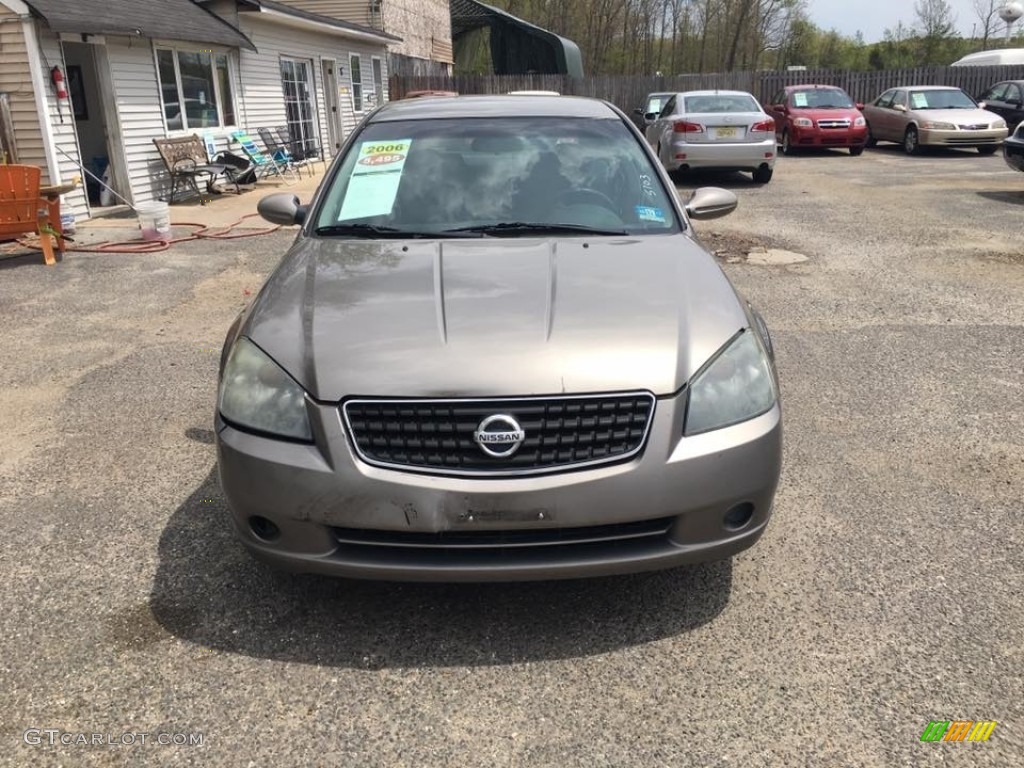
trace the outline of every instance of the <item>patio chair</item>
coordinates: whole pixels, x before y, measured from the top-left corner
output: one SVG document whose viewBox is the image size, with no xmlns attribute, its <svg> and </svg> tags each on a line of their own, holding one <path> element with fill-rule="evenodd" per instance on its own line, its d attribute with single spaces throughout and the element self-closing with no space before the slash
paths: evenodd
<svg viewBox="0 0 1024 768">
<path fill-rule="evenodd" d="M 257 180 L 276 175 L 280 176 L 288 183 L 287 176 L 294 177 L 294 173 L 286 165 L 275 160 L 272 154 L 263 153 L 253 138 L 246 133 L 240 131 L 232 134 L 233 140 L 239 143 L 243 152 L 252 164 Z"/>
<path fill-rule="evenodd" d="M 270 128 L 258 128 L 257 131 L 266 148 L 276 162 L 281 163 L 301 176 L 301 168 L 308 167 L 307 161 L 293 156 L 290 152 L 286 144 L 281 144 Z"/>
<path fill-rule="evenodd" d="M 291 133 L 287 126 L 278 126 L 274 130 L 277 134 L 279 142 L 287 146 L 291 155 L 299 160 L 303 160 L 310 163 L 319 161 L 324 164 L 326 169 L 326 162 L 324 158 L 322 149 L 318 143 L 311 139 L 301 142 L 292 139 Z"/>
<path fill-rule="evenodd" d="M 16 239 L 27 234 L 38 234 L 46 265 L 52 265 L 56 263 L 51 237 L 57 240 L 58 251 L 64 253 L 64 241 L 61 235 L 60 222 L 51 221 L 52 204 L 40 194 L 41 170 L 38 166 L 16 165 L 0 165 L 0 240 Z"/>
</svg>

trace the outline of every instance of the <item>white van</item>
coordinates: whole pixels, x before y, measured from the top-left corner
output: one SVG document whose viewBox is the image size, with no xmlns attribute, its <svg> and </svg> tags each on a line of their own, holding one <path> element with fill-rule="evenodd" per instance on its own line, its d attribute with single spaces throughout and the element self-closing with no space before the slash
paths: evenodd
<svg viewBox="0 0 1024 768">
<path fill-rule="evenodd" d="M 951 64 L 950 66 L 990 66 L 1019 65 L 1024 64 L 1024 48 L 1013 48 L 1009 49 L 999 49 L 983 51 L 970 54 Z"/>
</svg>

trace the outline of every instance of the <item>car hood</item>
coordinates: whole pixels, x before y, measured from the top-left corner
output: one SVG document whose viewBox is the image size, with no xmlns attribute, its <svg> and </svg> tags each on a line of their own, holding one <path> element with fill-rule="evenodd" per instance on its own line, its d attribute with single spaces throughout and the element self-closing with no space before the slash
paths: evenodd
<svg viewBox="0 0 1024 768">
<path fill-rule="evenodd" d="M 913 116 L 921 121 L 936 122 L 948 122 L 957 125 L 972 125 L 983 124 L 987 126 L 998 120 L 1003 120 L 1000 116 L 992 112 L 981 109 L 929 109 L 912 111 Z"/>
<path fill-rule="evenodd" d="M 748 321 L 741 302 L 715 261 L 692 238 L 680 234 L 630 238 L 502 239 L 362 241 L 301 238 L 263 288 L 241 330 L 279 363 L 316 399 L 333 402 L 351 396 L 473 397 L 648 390 L 660 395 L 675 392 Z"/>
</svg>

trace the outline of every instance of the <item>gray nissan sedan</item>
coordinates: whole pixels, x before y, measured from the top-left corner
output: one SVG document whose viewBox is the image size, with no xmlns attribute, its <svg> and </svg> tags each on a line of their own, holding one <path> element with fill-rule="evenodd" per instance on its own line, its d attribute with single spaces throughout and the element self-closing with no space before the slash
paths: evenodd
<svg viewBox="0 0 1024 768">
<path fill-rule="evenodd" d="M 515 95 L 395 101 L 374 111 L 350 137 L 308 206 L 289 193 L 264 197 L 259 210 L 271 222 L 302 225 L 293 246 L 227 335 L 221 362 L 216 437 L 220 479 L 240 538 L 258 557 L 293 570 L 387 580 L 492 581 L 569 578 L 650 570 L 728 557 L 756 543 L 768 523 L 781 465 L 781 415 L 771 341 L 764 323 L 697 240 L 689 220 L 725 215 L 736 207 L 736 196 L 723 189 L 698 189 L 684 206 L 644 138 L 621 111 L 599 100 Z"/>
</svg>

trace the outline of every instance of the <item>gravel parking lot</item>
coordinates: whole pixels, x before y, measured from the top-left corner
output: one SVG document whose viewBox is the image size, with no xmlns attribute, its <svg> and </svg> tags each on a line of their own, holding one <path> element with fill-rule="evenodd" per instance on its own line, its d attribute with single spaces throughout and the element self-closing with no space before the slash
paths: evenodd
<svg viewBox="0 0 1024 768">
<path fill-rule="evenodd" d="M 686 180 L 734 188 L 741 204 L 732 216 L 696 226 L 736 284 L 761 310 L 773 331 L 782 380 L 786 425 L 785 465 L 773 521 L 759 545 L 731 561 L 665 573 L 583 582 L 476 586 L 376 584 L 276 574 L 253 562 L 234 540 L 216 478 L 211 428 L 218 352 L 226 328 L 288 245 L 288 232 L 248 240 L 187 243 L 153 256 L 73 255 L 52 269 L 35 260 L 0 260 L 0 516 L 0 575 L 6 588 L 0 630 L 0 765 L 389 766 L 1006 766 L 1019 763 L 1024 744 L 1024 178 L 996 158 L 965 152 L 909 157 L 886 145 L 856 158 L 840 152 L 781 158 L 773 182 L 760 188 L 741 175 Z M 921 743 L 918 738 L 930 720 L 997 720 L 988 743 Z"/>
</svg>

